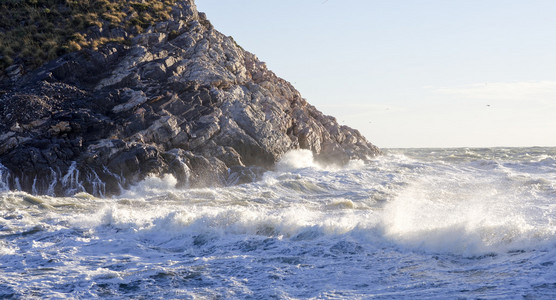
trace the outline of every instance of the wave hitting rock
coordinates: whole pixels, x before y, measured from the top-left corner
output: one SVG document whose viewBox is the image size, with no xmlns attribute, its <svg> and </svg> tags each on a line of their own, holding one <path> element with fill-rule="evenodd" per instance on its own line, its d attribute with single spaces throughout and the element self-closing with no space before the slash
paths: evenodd
<svg viewBox="0 0 556 300">
<path fill-rule="evenodd" d="M 133 38 L 129 44 L 110 43 L 96 51 L 88 49 L 68 54 L 32 72 L 3 80 L 0 93 L 0 162 L 3 166 L 1 176 L 8 186 L 35 193 L 59 195 L 82 191 L 103 195 L 113 194 L 151 174 L 160 175 L 169 173 L 177 177 L 179 186 L 201 186 L 240 183 L 255 180 L 265 170 L 272 167 L 283 154 L 292 149 L 310 149 L 318 161 L 343 164 L 351 159 L 365 159 L 379 154 L 380 150 L 369 142 L 356 130 L 338 124 L 335 118 L 324 115 L 308 103 L 291 84 L 275 75 L 254 55 L 244 50 L 232 39 L 215 30 L 204 14 L 198 12 L 193 1 L 180 1 L 174 6 L 171 18 L 150 28 L 144 33 Z"/>
</svg>

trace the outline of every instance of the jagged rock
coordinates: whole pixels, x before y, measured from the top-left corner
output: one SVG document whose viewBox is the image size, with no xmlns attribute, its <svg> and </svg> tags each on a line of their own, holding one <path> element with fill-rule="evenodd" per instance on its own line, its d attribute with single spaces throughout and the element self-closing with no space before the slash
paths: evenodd
<svg viewBox="0 0 556 300">
<path fill-rule="evenodd" d="M 137 91 L 126 88 L 124 92 L 125 95 L 128 99 L 126 103 L 121 104 L 117 105 L 112 108 L 112 112 L 117 113 L 124 112 L 122 111 L 127 111 L 144 103 L 147 101 L 147 98 L 143 91 Z"/>
<path fill-rule="evenodd" d="M 23 68 L 21 65 L 15 64 L 6 69 L 5 71 L 8 76 L 12 81 L 16 81 L 20 78 L 22 74 Z"/>
<path fill-rule="evenodd" d="M 131 45 L 110 43 L 96 51 L 88 49 L 68 54 L 28 74 L 23 74 L 15 67 L 9 70 L 10 78 L 0 84 L 0 167 L 8 185 L 36 193 L 60 194 L 83 191 L 101 195 L 113 194 L 151 174 L 171 173 L 177 178 L 179 186 L 192 187 L 243 183 L 256 180 L 286 152 L 293 149 L 310 149 L 318 160 L 329 163 L 345 163 L 350 159 L 367 159 L 381 152 L 367 141 L 358 131 L 339 125 L 333 117 L 326 116 L 307 103 L 290 83 L 278 77 L 252 54 L 243 50 L 234 41 L 214 29 L 204 14 L 198 13 L 192 0 L 184 0 L 177 3 L 169 20 L 157 24 L 131 40 Z M 119 27 L 115 36 L 125 37 L 133 35 Z"/>
</svg>

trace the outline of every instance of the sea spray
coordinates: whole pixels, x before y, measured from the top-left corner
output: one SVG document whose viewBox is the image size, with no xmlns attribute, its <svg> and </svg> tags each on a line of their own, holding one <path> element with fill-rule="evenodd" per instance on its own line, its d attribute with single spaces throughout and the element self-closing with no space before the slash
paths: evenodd
<svg viewBox="0 0 556 300">
<path fill-rule="evenodd" d="M 366 165 L 363 160 L 350 160 L 346 165 L 337 164 L 325 163 L 317 161 L 313 155 L 312 151 L 305 149 L 300 149 L 298 150 L 292 150 L 283 155 L 277 163 L 275 167 L 275 170 L 282 172 L 302 169 L 307 168 L 313 168 L 319 170 L 337 171 L 338 170 L 350 170 L 362 168 Z"/>
<path fill-rule="evenodd" d="M 9 182 L 10 173 L 8 169 L 4 166 L 1 163 L 0 165 L 0 192 L 3 192 L 8 191 L 10 187 Z"/>
<path fill-rule="evenodd" d="M 22 188 L 20 182 L 19 177 L 15 177 L 14 182 L 14 189 L 17 190 L 22 190 Z"/>
<path fill-rule="evenodd" d="M 106 183 L 100 179 L 98 175 L 95 171 L 91 169 L 88 175 L 88 181 L 93 187 L 93 195 L 99 195 L 100 197 L 104 197 L 106 192 Z"/>
<path fill-rule="evenodd" d="M 126 178 L 113 172 L 107 167 L 105 166 L 104 165 L 102 171 L 106 174 L 110 175 L 111 177 L 115 179 L 118 185 L 120 193 L 124 192 L 124 190 L 123 186 L 126 185 Z"/>
<path fill-rule="evenodd" d="M 62 187 L 66 190 L 66 195 L 73 195 L 79 192 L 84 192 L 86 191 L 79 177 L 80 176 L 80 172 L 75 161 L 73 161 L 67 171 L 66 175 L 63 176 L 61 180 Z"/>
<path fill-rule="evenodd" d="M 55 188 L 58 182 L 58 175 L 54 170 L 53 168 L 50 168 L 51 174 L 51 178 L 50 183 L 47 190 L 46 194 L 52 196 L 56 195 L 55 194 Z M 35 182 L 33 185 L 33 194 L 38 194 L 38 192 L 35 188 Z"/>
<path fill-rule="evenodd" d="M 313 153 L 309 150 L 297 150 L 295 151 L 291 151 L 283 155 L 280 160 L 276 165 L 276 169 L 280 171 L 285 171 L 313 167 L 318 167 L 318 164 L 314 160 Z"/>
<path fill-rule="evenodd" d="M 286 168 L 265 173 L 259 181 L 226 187 L 194 189 L 179 189 L 173 176 L 150 177 L 112 198 L 97 198 L 82 192 L 70 197 L 31 197 L 27 193 L 13 191 L 0 193 L 2 240 L 0 247 L 3 279 L 0 290 L 23 298 L 33 295 L 48 298 L 86 298 L 99 297 L 134 298 L 146 296 L 164 298 L 257 298 L 458 298 L 553 298 L 556 252 L 555 165 L 550 160 L 556 149 L 521 148 L 517 149 L 434 149 L 390 150 L 386 156 L 342 168 L 329 169 L 315 165 L 310 156 L 300 153 L 307 159 L 303 164 L 286 163 Z"/>
</svg>

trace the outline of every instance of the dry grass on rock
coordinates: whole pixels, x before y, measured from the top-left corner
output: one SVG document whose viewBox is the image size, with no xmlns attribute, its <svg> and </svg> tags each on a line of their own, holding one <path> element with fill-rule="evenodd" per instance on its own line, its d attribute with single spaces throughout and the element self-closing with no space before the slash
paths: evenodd
<svg viewBox="0 0 556 300">
<path fill-rule="evenodd" d="M 124 42 L 157 22 L 169 19 L 173 6 L 178 0 L 28 0 L 5 0 L 0 2 L 0 58 L 0 77 L 8 67 L 15 63 L 22 65 L 25 70 L 33 69 L 48 61 L 67 53 L 80 50 L 86 47 L 97 48 L 109 42 Z"/>
</svg>

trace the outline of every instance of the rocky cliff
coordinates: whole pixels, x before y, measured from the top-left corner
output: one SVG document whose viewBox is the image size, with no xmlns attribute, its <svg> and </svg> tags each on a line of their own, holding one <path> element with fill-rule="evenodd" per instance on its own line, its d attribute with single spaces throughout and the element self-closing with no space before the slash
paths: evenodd
<svg viewBox="0 0 556 300">
<path fill-rule="evenodd" d="M 245 51 L 232 40 L 215 30 L 203 13 L 198 13 L 193 0 L 176 2 L 168 20 L 158 23 L 126 43 L 108 43 L 97 50 L 85 49 L 65 55 L 25 74 L 16 65 L 8 68 L 0 86 L 0 183 L 5 188 L 20 189 L 34 193 L 60 195 L 84 191 L 98 195 L 113 194 L 151 174 L 173 173 L 181 186 L 199 186 L 242 183 L 257 179 L 264 170 L 271 168 L 281 155 L 292 149 L 311 149 L 318 160 L 331 163 L 344 163 L 350 159 L 365 159 L 381 153 L 356 130 L 338 124 L 334 118 L 324 115 L 304 100 L 291 84 L 275 75 L 254 55 Z"/>
</svg>

